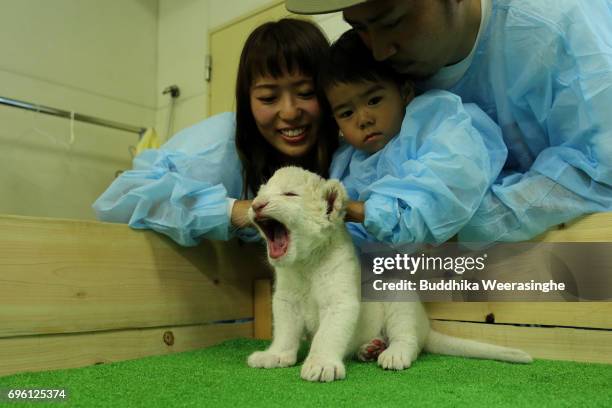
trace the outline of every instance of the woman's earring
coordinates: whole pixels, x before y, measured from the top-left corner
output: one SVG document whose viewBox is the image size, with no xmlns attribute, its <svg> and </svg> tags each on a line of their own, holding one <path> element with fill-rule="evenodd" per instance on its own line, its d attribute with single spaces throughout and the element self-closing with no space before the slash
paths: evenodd
<svg viewBox="0 0 612 408">
<path fill-rule="evenodd" d="M 344 138 L 344 135 L 340 129 L 338 132 L 339 139 L 340 138 Z"/>
</svg>

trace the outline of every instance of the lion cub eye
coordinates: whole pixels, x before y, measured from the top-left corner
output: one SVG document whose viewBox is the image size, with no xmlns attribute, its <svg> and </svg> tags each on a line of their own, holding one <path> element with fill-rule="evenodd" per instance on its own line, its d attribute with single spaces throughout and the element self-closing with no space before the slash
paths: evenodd
<svg viewBox="0 0 612 408">
<path fill-rule="evenodd" d="M 298 194 L 291 192 L 287 192 L 282 195 L 286 196 L 298 196 Z"/>
</svg>

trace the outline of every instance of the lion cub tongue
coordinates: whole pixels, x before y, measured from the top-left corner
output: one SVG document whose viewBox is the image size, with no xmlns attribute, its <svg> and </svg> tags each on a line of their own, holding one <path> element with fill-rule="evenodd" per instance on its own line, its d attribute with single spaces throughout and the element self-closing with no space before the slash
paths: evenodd
<svg viewBox="0 0 612 408">
<path fill-rule="evenodd" d="M 268 241 L 268 248 L 270 257 L 275 259 L 281 257 L 286 253 L 288 246 L 288 239 L 287 230 L 279 225 L 274 228 L 273 239 Z"/>
</svg>

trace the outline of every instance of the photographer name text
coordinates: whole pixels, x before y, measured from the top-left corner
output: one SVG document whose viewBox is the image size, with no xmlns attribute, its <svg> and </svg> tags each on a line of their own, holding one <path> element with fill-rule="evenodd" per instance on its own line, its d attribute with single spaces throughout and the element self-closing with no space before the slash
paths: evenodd
<svg viewBox="0 0 612 408">
<path fill-rule="evenodd" d="M 553 291 L 561 291 L 565 290 L 565 283 L 551 280 L 547 282 L 538 282 L 534 280 L 526 282 L 502 282 L 495 280 L 470 281 L 466 280 L 447 280 L 431 281 L 424 279 L 418 281 L 403 280 L 388 282 L 379 279 L 372 282 L 373 290 L 380 291 L 478 291 L 482 290 L 491 291 L 537 291 L 547 293 Z"/>
</svg>

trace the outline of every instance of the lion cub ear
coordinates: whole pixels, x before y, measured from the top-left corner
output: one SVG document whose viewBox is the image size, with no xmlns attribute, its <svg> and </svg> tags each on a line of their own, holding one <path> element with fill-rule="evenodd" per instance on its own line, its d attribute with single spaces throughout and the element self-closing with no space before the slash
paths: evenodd
<svg viewBox="0 0 612 408">
<path fill-rule="evenodd" d="M 333 179 L 325 181 L 322 190 L 323 199 L 327 202 L 327 216 L 330 221 L 334 221 L 339 218 L 344 219 L 346 208 L 347 195 L 344 187 L 338 180 Z"/>
</svg>

